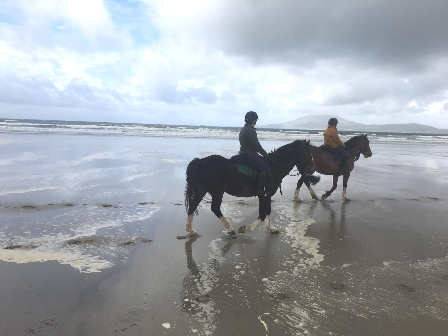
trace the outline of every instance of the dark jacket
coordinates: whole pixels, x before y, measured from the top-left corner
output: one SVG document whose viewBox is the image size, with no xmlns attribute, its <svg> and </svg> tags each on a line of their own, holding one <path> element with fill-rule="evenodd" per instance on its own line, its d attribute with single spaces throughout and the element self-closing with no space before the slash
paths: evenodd
<svg viewBox="0 0 448 336">
<path fill-rule="evenodd" d="M 267 152 L 263 149 L 258 140 L 257 135 L 255 128 L 247 124 L 241 129 L 239 136 L 240 145 L 240 149 L 239 154 L 245 154 L 253 156 L 257 156 L 257 152 L 264 156 L 267 156 Z"/>
</svg>

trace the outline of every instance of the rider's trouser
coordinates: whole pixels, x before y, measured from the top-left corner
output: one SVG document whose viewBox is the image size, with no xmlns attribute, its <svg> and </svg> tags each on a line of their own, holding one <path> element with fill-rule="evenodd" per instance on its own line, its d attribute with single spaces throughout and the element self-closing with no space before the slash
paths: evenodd
<svg viewBox="0 0 448 336">
<path fill-rule="evenodd" d="M 264 189 L 266 181 L 266 179 L 269 169 L 269 165 L 263 161 L 260 157 L 256 156 L 253 156 L 245 154 L 241 154 L 245 163 L 253 169 L 254 169 L 260 172 L 257 180 L 256 191 L 256 195 L 261 196 L 265 195 L 264 194 Z"/>
</svg>

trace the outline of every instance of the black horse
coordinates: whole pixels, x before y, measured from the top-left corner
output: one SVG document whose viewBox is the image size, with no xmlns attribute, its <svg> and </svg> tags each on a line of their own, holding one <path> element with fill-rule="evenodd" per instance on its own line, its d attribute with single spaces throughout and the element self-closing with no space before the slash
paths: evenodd
<svg viewBox="0 0 448 336">
<path fill-rule="evenodd" d="M 193 216 L 199 204 L 208 191 L 212 198 L 211 211 L 219 218 L 226 229 L 228 234 L 235 235 L 234 229 L 223 215 L 220 209 L 224 192 L 237 197 L 251 197 L 255 195 L 256 178 L 238 173 L 235 163 L 219 155 L 212 155 L 201 159 L 195 158 L 189 163 L 186 173 L 185 204 L 188 215 L 186 223 L 186 228 L 190 236 L 197 236 L 196 231 L 192 229 Z M 270 222 L 271 206 L 271 198 L 276 192 L 283 178 L 296 166 L 301 174 L 310 175 L 314 169 L 310 149 L 309 140 L 297 140 L 275 150 L 268 154 L 270 165 L 270 173 L 266 181 L 265 196 L 259 197 L 259 217 L 253 224 L 248 227 L 243 226 L 239 228 L 239 233 L 249 232 L 254 230 L 261 222 L 266 220 L 266 228 L 273 233 L 278 233 L 278 230 L 271 226 Z"/>
</svg>

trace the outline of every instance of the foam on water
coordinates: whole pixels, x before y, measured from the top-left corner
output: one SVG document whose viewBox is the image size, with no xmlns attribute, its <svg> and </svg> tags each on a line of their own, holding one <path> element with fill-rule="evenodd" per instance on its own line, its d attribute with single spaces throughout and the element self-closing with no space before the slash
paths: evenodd
<svg viewBox="0 0 448 336">
<path fill-rule="evenodd" d="M 229 139 L 238 139 L 239 127 L 174 126 L 164 125 L 126 124 L 76 122 L 54 121 L 40 121 L 8 120 L 0 119 L 0 132 L 11 132 L 75 134 L 110 135 L 126 135 L 160 137 L 214 138 Z M 375 133 L 373 132 L 368 134 L 370 140 L 376 142 L 406 142 L 439 143 L 443 144 L 448 143 L 448 135 L 437 135 L 394 133 Z M 305 130 L 288 130 L 266 129 L 258 129 L 258 138 L 265 140 L 271 140 L 290 141 L 304 138 L 321 143 L 322 141 L 322 131 Z M 360 132 L 341 131 L 340 137 L 344 142 Z"/>
<path fill-rule="evenodd" d="M 28 228 L 29 223 L 24 223 L 24 232 L 19 232 L 14 236 L 8 235 L 4 232 L 0 232 L 0 246 L 4 246 L 0 251 L 0 260 L 17 263 L 28 263 L 35 262 L 56 261 L 62 264 L 67 264 L 83 273 L 99 272 L 112 266 L 121 258 L 126 259 L 128 250 L 122 246 L 123 242 L 129 241 L 140 235 L 140 228 L 143 223 L 148 223 L 153 215 L 161 209 L 159 205 L 148 205 L 132 211 L 125 209 L 104 209 L 94 208 L 74 210 L 52 217 L 53 225 L 41 220 L 33 223 L 33 234 Z M 85 243 L 71 244 L 69 242 L 77 239 Z M 16 246 L 17 248 L 5 249 L 9 246 Z M 104 235 L 105 230 L 112 234 Z M 89 214 L 87 218 L 83 217 L 85 213 Z"/>
</svg>

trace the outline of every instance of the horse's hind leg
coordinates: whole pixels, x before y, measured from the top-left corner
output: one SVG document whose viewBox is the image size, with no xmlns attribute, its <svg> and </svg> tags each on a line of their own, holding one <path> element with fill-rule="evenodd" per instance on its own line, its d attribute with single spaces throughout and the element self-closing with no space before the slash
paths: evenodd
<svg viewBox="0 0 448 336">
<path fill-rule="evenodd" d="M 233 227 L 230 224 L 227 219 L 223 215 L 220 209 L 221 204 L 222 202 L 223 192 L 219 194 L 213 194 L 212 197 L 211 211 L 218 217 L 223 225 L 226 229 L 228 234 L 232 236 L 236 234 Z"/>
<path fill-rule="evenodd" d="M 344 201 L 351 201 L 351 199 L 350 198 L 346 196 L 347 183 L 350 176 L 350 174 L 344 174 L 343 177 L 343 189 L 342 196 Z"/>
<path fill-rule="evenodd" d="M 305 177 L 304 181 L 309 191 L 311 196 L 314 200 L 318 200 L 318 198 L 311 186 L 309 181 L 307 177 Z"/>
<path fill-rule="evenodd" d="M 337 188 L 337 184 L 339 176 L 337 175 L 333 175 L 333 185 L 330 191 L 328 191 L 322 196 L 322 200 L 324 200 L 331 195 L 333 191 Z"/>
<path fill-rule="evenodd" d="M 193 219 L 194 213 L 196 210 L 199 204 L 202 200 L 206 193 L 206 192 L 202 190 L 198 190 L 188 207 L 187 215 L 186 227 L 186 231 L 188 231 L 191 237 L 198 236 L 197 232 L 192 228 Z"/>
</svg>

